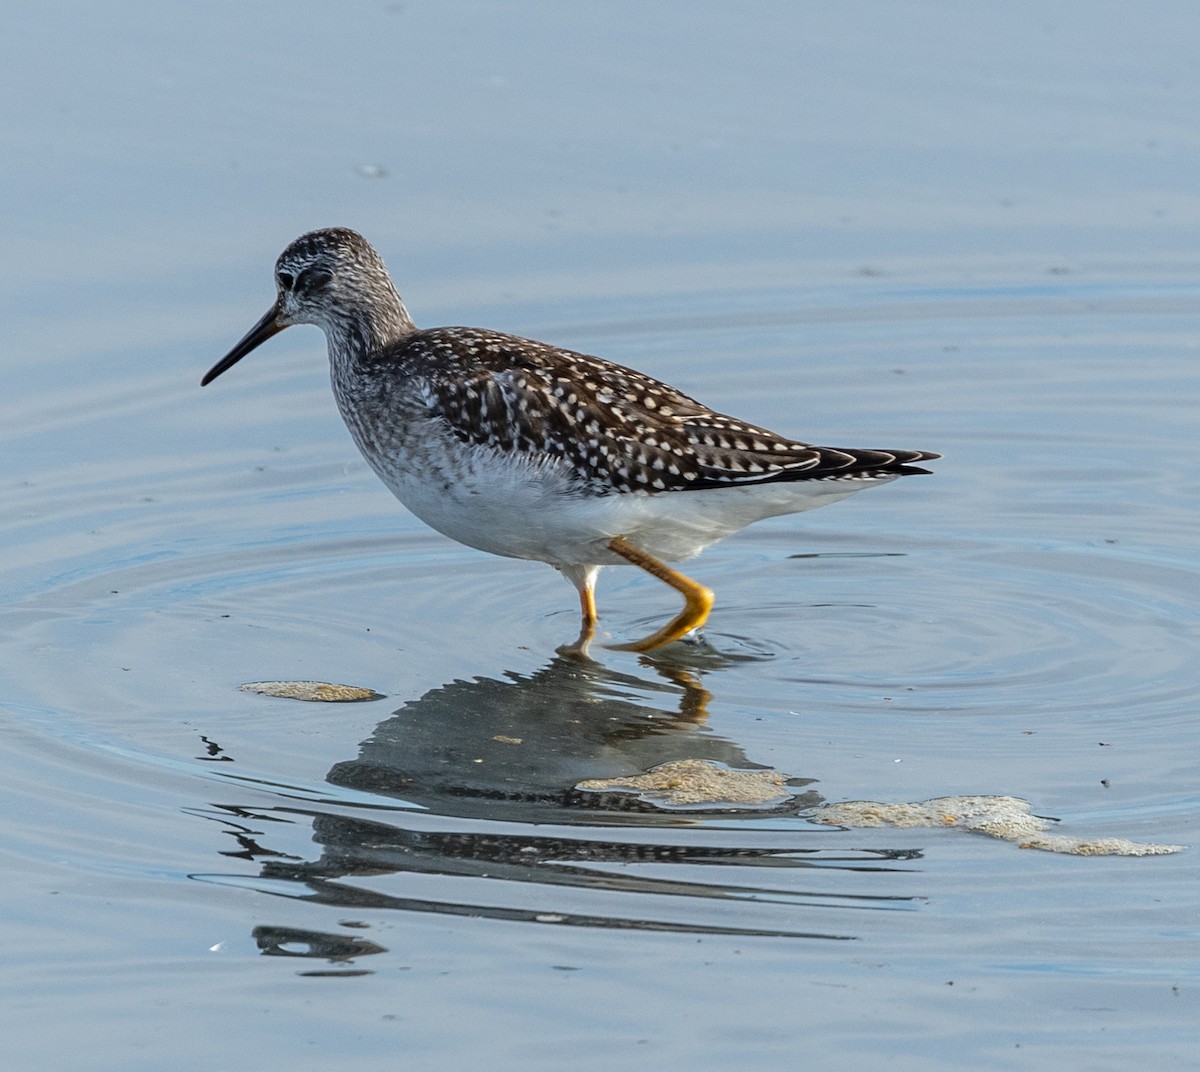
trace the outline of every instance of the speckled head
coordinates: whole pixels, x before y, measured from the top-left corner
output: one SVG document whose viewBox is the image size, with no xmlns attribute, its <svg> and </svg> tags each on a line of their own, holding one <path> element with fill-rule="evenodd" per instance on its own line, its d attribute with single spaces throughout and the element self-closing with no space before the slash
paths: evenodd
<svg viewBox="0 0 1200 1072">
<path fill-rule="evenodd" d="M 275 265 L 276 303 L 236 346 L 203 377 L 201 384 L 206 385 L 275 334 L 294 324 L 311 324 L 321 327 L 328 337 L 331 354 L 353 355 L 378 349 L 416 330 L 379 254 L 358 232 L 344 228 L 330 228 L 310 232 L 294 240 L 279 257 Z"/>
</svg>

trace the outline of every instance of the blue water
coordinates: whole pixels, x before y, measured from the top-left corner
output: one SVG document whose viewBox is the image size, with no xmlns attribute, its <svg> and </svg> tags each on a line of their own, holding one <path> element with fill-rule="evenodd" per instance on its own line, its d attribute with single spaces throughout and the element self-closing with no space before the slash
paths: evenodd
<svg viewBox="0 0 1200 1072">
<path fill-rule="evenodd" d="M 4 210 L 0 555 L 0 915 L 6 922 L 1 1024 L 13 1067 L 65 1069 L 319 1068 L 768 1068 L 814 1056 L 831 1069 L 1191 1067 L 1197 1047 L 1196 853 L 1133 859 L 1054 856 L 954 830 L 836 830 L 807 821 L 817 802 L 993 793 L 1021 796 L 1065 834 L 1196 843 L 1197 477 L 1198 224 L 1190 6 L 1161 5 L 1176 34 L 1120 5 L 951 5 L 455 4 L 351 7 L 9 5 L 3 20 Z M 355 225 L 382 250 L 419 324 L 474 323 L 534 336 L 641 367 L 724 410 L 814 442 L 943 451 L 934 476 L 901 481 L 814 514 L 759 524 L 688 565 L 718 596 L 703 646 L 647 658 L 597 648 L 589 665 L 554 655 L 577 630 L 575 594 L 545 566 L 489 558 L 446 541 L 406 515 L 357 458 L 330 400 L 320 333 L 288 331 L 202 392 L 197 379 L 269 305 L 273 257 L 303 229 Z M 672 812 L 573 785 L 690 756 L 786 773 L 795 798 L 769 811 Z M 633 571 L 609 571 L 598 590 L 603 631 L 615 641 L 645 634 L 676 610 L 674 594 Z M 313 679 L 369 686 L 386 699 L 355 705 L 304 704 L 237 691 L 257 679 Z"/>
</svg>

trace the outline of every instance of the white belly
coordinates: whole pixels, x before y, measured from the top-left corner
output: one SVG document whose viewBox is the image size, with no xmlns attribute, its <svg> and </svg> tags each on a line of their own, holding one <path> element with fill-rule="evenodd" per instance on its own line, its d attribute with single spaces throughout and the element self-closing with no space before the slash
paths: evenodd
<svg viewBox="0 0 1200 1072">
<path fill-rule="evenodd" d="M 364 456 L 398 499 L 427 525 L 461 543 L 496 555 L 542 561 L 558 566 L 626 564 L 606 547 L 615 535 L 656 557 L 670 562 L 690 558 L 709 545 L 763 518 L 817 508 L 895 477 L 784 482 L 705 490 L 595 495 L 581 491 L 561 464 L 532 462 L 524 456 L 470 447 L 448 435 L 422 438 L 420 452 L 363 450 Z"/>
</svg>

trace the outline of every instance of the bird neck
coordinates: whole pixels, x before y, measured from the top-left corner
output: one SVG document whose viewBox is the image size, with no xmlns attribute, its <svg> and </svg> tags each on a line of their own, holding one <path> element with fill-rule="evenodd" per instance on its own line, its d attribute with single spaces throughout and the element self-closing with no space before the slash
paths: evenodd
<svg viewBox="0 0 1200 1072">
<path fill-rule="evenodd" d="M 376 293 L 368 309 L 356 309 L 349 315 L 336 317 L 325 325 L 330 353 L 335 363 L 342 361 L 361 363 L 417 330 L 398 293 L 392 288 L 385 299 Z"/>
</svg>

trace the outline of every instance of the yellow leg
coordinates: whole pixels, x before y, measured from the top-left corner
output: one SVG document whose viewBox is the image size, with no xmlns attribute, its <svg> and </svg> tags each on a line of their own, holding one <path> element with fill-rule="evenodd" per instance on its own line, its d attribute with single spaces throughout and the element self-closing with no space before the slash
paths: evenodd
<svg viewBox="0 0 1200 1072">
<path fill-rule="evenodd" d="M 583 630 L 587 632 L 593 632 L 597 617 L 594 595 L 594 589 L 590 586 L 580 588 L 579 593 L 581 608 Z"/>
<path fill-rule="evenodd" d="M 562 573 L 576 586 L 579 597 L 581 613 L 581 627 L 579 636 L 573 644 L 563 646 L 557 649 L 560 655 L 588 658 L 588 647 L 594 635 L 597 617 L 594 595 L 594 587 L 597 568 L 591 567 L 574 570 L 562 569 Z"/>
<path fill-rule="evenodd" d="M 631 563 L 640 567 L 681 593 L 685 601 L 684 609 L 668 624 L 642 640 L 613 646 L 617 650 L 650 651 L 675 641 L 704 623 L 712 608 L 714 597 L 712 591 L 669 567 L 664 563 L 628 543 L 624 538 L 618 536 L 609 541 L 608 548 Z"/>
</svg>

